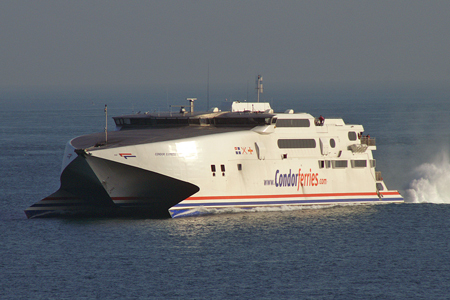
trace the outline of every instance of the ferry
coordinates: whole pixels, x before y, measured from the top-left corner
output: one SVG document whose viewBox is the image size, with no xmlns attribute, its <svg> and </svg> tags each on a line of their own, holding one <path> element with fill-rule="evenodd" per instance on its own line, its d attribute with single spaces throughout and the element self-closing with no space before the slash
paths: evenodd
<svg viewBox="0 0 450 300">
<path fill-rule="evenodd" d="M 280 113 L 275 113 L 268 102 L 232 102 L 228 112 L 215 108 L 203 113 L 195 113 L 193 105 L 195 98 L 188 98 L 190 106 L 189 112 L 183 107 L 175 113 L 143 113 L 113 117 L 117 131 L 96 133 L 74 138 L 67 143 L 63 159 L 60 189 L 26 209 L 25 213 L 28 218 L 68 215 L 119 216 L 138 215 L 144 217 L 178 217 L 194 215 L 220 209 L 317 205 L 384 203 L 403 203 L 403 198 L 397 190 L 389 190 L 376 166 L 372 153 L 376 148 L 376 138 L 365 136 L 363 126 L 346 124 L 342 119 L 315 117 L 307 113 L 294 113 L 293 109 Z"/>
</svg>

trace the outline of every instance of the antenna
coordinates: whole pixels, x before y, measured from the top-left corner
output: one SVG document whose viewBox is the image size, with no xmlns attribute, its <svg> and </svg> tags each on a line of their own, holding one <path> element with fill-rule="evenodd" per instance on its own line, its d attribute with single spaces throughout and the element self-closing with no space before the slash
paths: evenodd
<svg viewBox="0 0 450 300">
<path fill-rule="evenodd" d="M 207 112 L 209 109 L 209 62 L 208 64 L 207 79 Z"/>
<path fill-rule="evenodd" d="M 104 113 L 105 111 L 105 144 L 107 144 L 107 106 L 105 103 Z"/>
<path fill-rule="evenodd" d="M 256 82 L 257 88 L 256 86 L 257 94 L 257 102 L 261 102 L 259 100 L 260 96 L 263 92 L 263 77 L 262 75 L 258 75 Z"/>
</svg>

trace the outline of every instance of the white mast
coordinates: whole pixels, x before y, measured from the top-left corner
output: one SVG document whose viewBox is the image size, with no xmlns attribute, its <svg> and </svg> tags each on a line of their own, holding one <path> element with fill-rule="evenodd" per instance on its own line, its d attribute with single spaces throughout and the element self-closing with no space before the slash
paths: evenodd
<svg viewBox="0 0 450 300">
<path fill-rule="evenodd" d="M 198 100 L 196 99 L 198 98 L 186 98 L 186 101 L 187 99 L 190 103 L 190 111 L 192 115 L 194 112 L 194 101 Z"/>
<path fill-rule="evenodd" d="M 256 88 L 257 90 L 257 102 L 260 102 L 259 99 L 261 93 L 262 95 L 263 91 L 263 77 L 262 75 L 258 75 L 256 82 L 257 86 Z"/>
</svg>

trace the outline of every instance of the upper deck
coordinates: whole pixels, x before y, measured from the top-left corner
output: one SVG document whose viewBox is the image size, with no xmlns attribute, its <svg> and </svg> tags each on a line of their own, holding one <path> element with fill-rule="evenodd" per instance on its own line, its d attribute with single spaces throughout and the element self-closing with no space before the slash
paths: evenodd
<svg viewBox="0 0 450 300">
<path fill-rule="evenodd" d="M 168 128 L 173 127 L 196 126 L 231 127 L 252 127 L 272 124 L 274 115 L 273 111 L 268 103 L 261 103 L 239 102 L 236 101 L 232 103 L 230 111 L 221 111 L 217 108 L 212 108 L 209 112 L 203 113 L 194 113 L 191 106 L 191 112 L 187 112 L 182 106 L 178 113 L 161 113 L 153 114 L 149 113 L 118 116 L 113 118 L 118 130 L 128 129 L 149 128 Z"/>
<path fill-rule="evenodd" d="M 361 125 L 346 125 L 342 119 L 330 119 L 316 118 L 306 113 L 295 113 L 291 110 L 280 113 L 274 113 L 269 104 L 259 105 L 235 102 L 232 106 L 231 111 L 221 112 L 217 108 L 205 113 L 193 113 L 182 110 L 178 113 L 136 114 L 113 117 L 118 130 L 112 132 L 108 132 L 107 143 L 105 141 L 105 133 L 97 133 L 83 136 L 73 139 L 71 143 L 76 148 L 110 148 L 137 144 L 152 143 L 229 132 L 247 130 L 252 130 L 262 134 L 274 133 L 275 128 L 286 134 L 297 134 L 298 130 L 313 135 L 320 133 L 327 133 L 329 129 L 334 131 L 339 130 L 352 131 L 349 141 L 356 141 L 356 137 L 364 130 Z M 254 110 L 248 110 L 249 106 Z M 370 145 L 368 140 L 366 144 Z"/>
<path fill-rule="evenodd" d="M 172 114 L 168 113 L 164 114 L 142 114 L 128 115 L 113 117 L 115 123 L 119 130 L 128 129 L 151 128 L 166 128 L 173 127 L 196 126 L 232 127 L 252 127 L 272 124 L 274 114 L 254 112 L 222 112 L 218 113 L 209 113 L 203 114 L 199 113 L 195 114 L 186 113 Z"/>
</svg>

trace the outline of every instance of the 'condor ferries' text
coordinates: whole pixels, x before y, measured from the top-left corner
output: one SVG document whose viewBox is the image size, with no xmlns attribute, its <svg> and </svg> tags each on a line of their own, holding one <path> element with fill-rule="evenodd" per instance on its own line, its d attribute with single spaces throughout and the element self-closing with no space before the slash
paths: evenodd
<svg viewBox="0 0 450 300">
<path fill-rule="evenodd" d="M 275 187 L 297 187 L 297 190 L 299 190 L 300 186 L 316 186 L 320 184 L 326 184 L 326 179 L 319 179 L 319 173 L 314 173 L 310 170 L 306 173 L 302 173 L 302 171 L 300 168 L 297 173 L 292 173 L 291 169 L 289 169 L 289 173 L 281 173 L 278 169 L 275 174 Z"/>
</svg>

